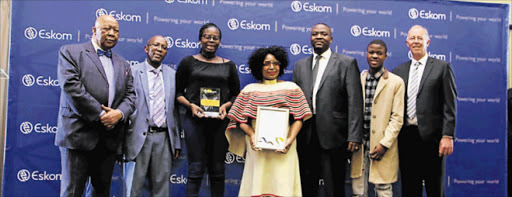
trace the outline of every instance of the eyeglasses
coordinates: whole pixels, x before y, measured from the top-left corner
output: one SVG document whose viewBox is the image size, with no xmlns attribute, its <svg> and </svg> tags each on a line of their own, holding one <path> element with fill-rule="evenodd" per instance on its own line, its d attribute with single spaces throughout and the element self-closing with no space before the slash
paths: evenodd
<svg viewBox="0 0 512 197">
<path fill-rule="evenodd" d="M 280 62 L 276 61 L 264 61 L 263 64 L 264 66 L 268 66 L 272 64 L 272 65 L 276 66 L 280 66 L 282 64 Z"/>
<path fill-rule="evenodd" d="M 208 40 L 214 39 L 212 40 L 216 41 L 220 40 L 220 37 L 219 36 L 207 35 L 203 35 L 202 37 Z"/>
<path fill-rule="evenodd" d="M 163 44 L 155 43 L 151 43 L 150 45 L 156 48 L 157 48 L 161 47 L 163 50 L 167 50 L 168 48 L 168 46 Z"/>
</svg>

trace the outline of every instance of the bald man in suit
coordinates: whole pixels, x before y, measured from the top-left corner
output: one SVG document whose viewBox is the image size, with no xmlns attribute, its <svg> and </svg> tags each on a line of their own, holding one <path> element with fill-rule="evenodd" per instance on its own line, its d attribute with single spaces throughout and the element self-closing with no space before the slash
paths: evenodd
<svg viewBox="0 0 512 197">
<path fill-rule="evenodd" d="M 58 77 L 61 89 L 60 105 L 58 120 L 58 129 L 55 139 L 55 145 L 59 146 L 61 154 L 62 175 L 60 196 L 70 196 L 81 197 L 86 183 L 89 178 L 92 186 L 92 195 L 97 196 L 109 196 L 114 165 L 116 160 L 121 153 L 121 147 L 126 121 L 134 110 L 134 101 L 136 97 L 132 84 L 133 80 L 130 66 L 125 59 L 110 50 L 116 45 L 119 35 L 119 24 L 111 15 L 106 15 L 98 17 L 92 30 L 93 34 L 91 41 L 80 44 L 65 45 L 60 49 L 58 63 Z"/>
<path fill-rule="evenodd" d="M 133 175 L 133 180 L 126 185 L 131 185 L 130 196 L 137 197 L 142 195 L 142 190 L 144 183 L 147 177 L 149 183 L 150 195 L 158 197 L 169 196 L 169 178 L 171 174 L 171 169 L 172 159 L 176 159 L 179 155 L 181 148 L 181 144 L 176 120 L 174 115 L 175 109 L 175 71 L 167 65 L 161 64 L 167 53 L 167 42 L 164 37 L 157 35 L 148 40 L 144 50 L 148 56 L 145 61 L 133 67 L 134 87 L 138 96 L 136 102 L 136 111 L 130 118 L 131 123 L 126 135 L 125 152 L 126 160 L 135 161 L 135 165 Z"/>
<path fill-rule="evenodd" d="M 428 57 L 426 49 L 430 43 L 430 39 L 427 29 L 416 24 L 409 30 L 406 42 L 413 58 L 395 68 L 393 72 L 404 80 L 406 87 L 405 102 L 404 125 L 401 130 L 398 138 L 399 152 L 399 164 L 401 173 L 402 191 L 402 196 L 413 197 L 422 196 L 423 182 L 425 183 L 427 196 L 445 196 L 445 158 L 453 152 L 453 139 L 455 134 L 456 100 L 457 96 L 453 72 L 449 63 L 435 58 Z"/>
</svg>

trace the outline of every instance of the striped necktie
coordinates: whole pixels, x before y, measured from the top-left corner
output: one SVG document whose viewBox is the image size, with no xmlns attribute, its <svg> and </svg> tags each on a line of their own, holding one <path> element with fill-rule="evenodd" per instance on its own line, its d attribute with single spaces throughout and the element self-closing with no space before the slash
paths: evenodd
<svg viewBox="0 0 512 197">
<path fill-rule="evenodd" d="M 152 118 L 153 122 L 156 126 L 160 127 L 164 124 L 165 118 L 164 111 L 165 113 L 164 98 L 164 92 L 163 85 L 162 81 L 160 77 L 160 70 L 156 69 L 155 69 L 151 71 L 155 74 L 155 77 L 153 81 L 153 96 L 154 94 L 153 100 L 152 111 L 153 113 Z"/>
<path fill-rule="evenodd" d="M 407 107 L 407 114 L 409 119 L 415 118 L 416 114 L 416 102 L 419 86 L 419 82 L 420 78 L 418 69 L 421 64 L 420 62 L 416 62 L 413 67 L 413 68 L 410 79 L 411 80 L 409 86 L 407 96 L 408 94 Z"/>
</svg>

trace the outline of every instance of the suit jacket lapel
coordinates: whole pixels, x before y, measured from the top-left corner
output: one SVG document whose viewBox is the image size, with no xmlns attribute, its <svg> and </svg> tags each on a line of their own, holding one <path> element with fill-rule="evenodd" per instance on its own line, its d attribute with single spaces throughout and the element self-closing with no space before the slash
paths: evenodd
<svg viewBox="0 0 512 197">
<path fill-rule="evenodd" d="M 363 71 L 363 72 L 360 79 L 361 81 L 362 89 L 363 101 L 365 101 L 366 97 L 365 92 L 366 94 L 366 78 L 368 74 L 369 71 Z M 366 102 L 363 102 L 363 105 L 366 105 Z"/>
<path fill-rule="evenodd" d="M 123 61 L 117 54 L 113 53 L 112 54 L 112 64 L 114 72 L 114 76 L 116 87 L 120 86 L 120 84 L 122 81 L 123 80 L 122 75 L 126 74 L 125 73 L 122 69 L 123 69 L 122 62 Z"/>
<path fill-rule="evenodd" d="M 308 86 L 306 91 L 309 91 L 306 94 L 312 95 L 313 87 L 312 74 L 312 69 L 313 63 L 312 65 L 313 56 L 311 56 L 307 59 L 307 63 L 305 69 L 305 76 L 306 80 L 305 81 L 309 83 L 306 83 Z"/>
<path fill-rule="evenodd" d="M 403 74 L 403 77 L 404 83 L 406 86 L 407 88 L 408 86 L 408 82 L 410 69 L 412 62 L 413 61 L 409 61 L 408 65 L 407 65 L 405 70 Z"/>
<path fill-rule="evenodd" d="M 386 69 L 380 78 L 377 85 L 375 92 L 373 99 L 374 97 L 374 99 L 378 97 L 379 94 L 386 85 L 387 83 L 388 73 L 386 72 L 388 72 Z"/>
<path fill-rule="evenodd" d="M 420 94 L 423 86 L 431 71 L 433 66 L 432 63 L 433 63 L 431 58 L 429 57 L 427 60 L 427 62 L 425 66 L 423 74 L 421 78 L 420 85 L 419 83 L 418 95 Z"/>
<path fill-rule="evenodd" d="M 332 69 L 336 60 L 336 53 L 332 52 L 331 55 L 331 56 L 325 69 L 322 75 L 322 76 L 319 86 L 318 84 L 318 88 L 319 90 L 325 81 L 328 74 Z"/>
<path fill-rule="evenodd" d="M 170 69 L 168 67 L 162 64 L 161 66 L 163 77 L 164 88 L 165 98 L 165 110 L 167 115 L 168 113 L 168 109 L 170 109 L 169 103 L 170 103 L 168 99 L 172 99 L 170 93 L 171 93 L 171 89 L 172 87 L 170 85 L 172 80 L 170 76 L 169 71 L 166 69 Z"/>
<path fill-rule="evenodd" d="M 147 74 L 146 69 L 146 65 L 144 64 L 142 64 L 138 66 L 140 66 L 143 68 L 140 68 L 139 79 L 142 85 L 143 90 L 146 103 L 148 109 L 151 110 L 150 105 L 149 90 L 150 92 Z"/>
<path fill-rule="evenodd" d="M 86 49 L 87 53 L 86 54 L 90 59 L 96 66 L 99 71 L 106 82 L 108 82 L 103 66 L 100 61 L 98 56 L 91 42 L 86 45 Z"/>
</svg>

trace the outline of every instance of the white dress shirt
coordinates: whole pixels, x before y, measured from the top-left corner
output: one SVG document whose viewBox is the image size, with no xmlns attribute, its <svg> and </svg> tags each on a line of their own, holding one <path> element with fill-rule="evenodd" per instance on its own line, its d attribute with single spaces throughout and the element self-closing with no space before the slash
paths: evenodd
<svg viewBox="0 0 512 197">
<path fill-rule="evenodd" d="M 144 63 L 146 70 L 148 82 L 150 105 L 149 108 L 150 113 L 150 117 L 153 117 L 154 114 L 153 109 L 154 102 L 156 101 L 154 96 L 155 92 L 154 92 L 153 88 L 155 81 L 155 77 L 156 75 L 153 71 L 155 68 L 150 65 L 147 61 L 147 58 L 144 62 Z M 165 102 L 165 84 L 163 80 L 163 76 L 162 65 L 161 65 L 157 68 L 156 69 L 160 71 L 159 72 L 158 80 L 160 80 L 164 86 L 163 90 L 164 100 L 164 104 Z M 152 121 L 150 121 L 150 126 L 156 127 L 157 125 Z M 166 121 L 165 120 L 162 126 L 164 128 L 167 127 Z M 165 117 L 165 112 L 164 115 Z"/>
<path fill-rule="evenodd" d="M 313 103 L 313 113 L 316 114 L 316 95 L 318 91 L 319 85 L 329 60 L 332 53 L 331 49 L 329 47 L 329 49 L 324 52 L 325 53 L 319 54 L 322 56 L 319 61 L 319 66 L 317 75 L 316 80 L 314 83 L 313 92 L 312 105 Z M 315 53 L 313 54 L 312 65 L 312 70 L 314 69 L 313 67 L 315 66 L 316 58 L 319 55 Z"/>
<path fill-rule="evenodd" d="M 417 73 L 418 71 L 418 76 L 420 76 L 420 78 L 417 84 L 418 91 L 417 94 L 419 94 L 419 88 L 425 67 L 427 62 L 428 56 L 426 53 L 419 61 L 413 58 L 410 66 L 408 84 L 408 89 L 412 89 L 411 88 L 412 75 L 414 70 L 414 64 L 415 66 L 416 62 L 420 62 L 421 63 L 418 68 Z M 407 125 L 418 125 L 417 118 L 416 114 L 415 116 L 414 114 L 413 118 L 407 118 Z"/>
</svg>

